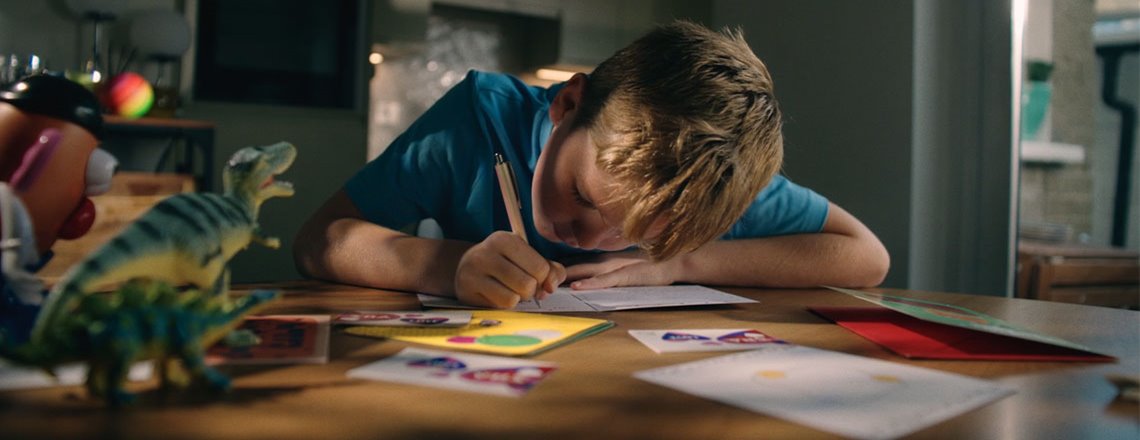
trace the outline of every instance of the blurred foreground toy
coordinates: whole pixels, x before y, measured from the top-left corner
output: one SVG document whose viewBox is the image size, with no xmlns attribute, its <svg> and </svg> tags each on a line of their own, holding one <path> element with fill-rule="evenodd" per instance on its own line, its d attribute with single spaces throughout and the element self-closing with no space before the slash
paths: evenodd
<svg viewBox="0 0 1140 440">
<path fill-rule="evenodd" d="M 277 249 L 281 241 L 262 232 L 257 221 L 260 205 L 269 198 L 291 196 L 294 192 L 291 183 L 275 181 L 274 177 L 288 169 L 296 157 L 296 148 L 287 142 L 268 146 L 242 148 L 231 157 L 224 172 L 224 194 L 197 193 L 181 194 L 162 200 L 107 243 L 69 269 L 49 293 L 36 319 L 29 343 L 21 344 L 0 338 L 0 355 L 24 364 L 50 368 L 62 362 L 80 360 L 89 363 L 87 386 L 92 395 L 106 398 L 111 406 L 130 402 L 131 395 L 121 387 L 132 362 L 155 359 L 164 385 L 186 385 L 187 379 L 173 360 L 180 360 L 193 376 L 205 379 L 213 390 L 226 390 L 230 384 L 228 378 L 203 364 L 203 352 L 221 338 L 247 345 L 257 342 L 253 333 L 233 330 L 245 316 L 278 296 L 276 292 L 262 291 L 231 301 L 228 294 L 228 260 L 253 241 Z M 109 295 L 96 290 L 107 285 L 121 285 Z"/>
<path fill-rule="evenodd" d="M 58 238 L 73 239 L 85 234 L 94 218 L 94 208 L 87 196 L 100 194 L 108 189 L 117 163 L 110 154 L 96 148 L 104 129 L 98 102 L 92 93 L 78 84 L 63 78 L 44 75 L 35 75 L 23 79 L 0 92 L 0 181 L 11 182 L 17 171 L 31 160 L 43 161 L 35 166 L 38 178 L 16 190 L 34 223 L 37 252 L 45 255 Z M 36 146 L 43 144 L 43 138 L 50 130 L 58 134 L 57 146 L 49 152 L 37 151 Z"/>
<path fill-rule="evenodd" d="M 296 157 L 296 147 L 284 142 L 274 145 L 242 148 L 231 157 L 224 171 L 224 194 L 190 193 L 172 196 L 157 204 L 104 245 L 69 269 L 51 290 L 36 320 L 31 337 L 31 342 L 38 342 L 67 315 L 82 307 L 82 298 L 98 289 L 136 278 L 154 279 L 176 286 L 189 285 L 223 298 L 228 290 L 228 261 L 253 241 L 274 249 L 280 247 L 280 239 L 264 234 L 257 221 L 260 205 L 269 198 L 293 196 L 294 190 L 291 183 L 273 180 L 275 176 L 287 170 Z"/>
<path fill-rule="evenodd" d="M 45 293 L 43 285 L 34 274 L 51 258 L 50 249 L 58 238 L 73 239 L 84 235 L 95 220 L 95 207 L 87 197 L 102 193 L 109 189 L 111 178 L 117 163 L 112 156 L 96 147 L 103 123 L 95 96 L 81 86 L 66 79 L 44 75 L 33 75 L 25 78 L 0 91 L 0 230 L 3 234 L 0 249 L 0 337 L 19 342 L 26 340 Z"/>
<path fill-rule="evenodd" d="M 154 102 L 154 92 L 150 83 L 139 74 L 132 72 L 124 72 L 111 77 L 100 89 L 100 98 L 102 103 L 111 113 L 132 119 L 142 117 L 148 113 Z"/>
<path fill-rule="evenodd" d="M 86 387 L 91 396 L 104 399 L 111 407 L 132 403 L 134 396 L 123 388 L 131 365 L 140 361 L 153 360 L 158 371 L 162 388 L 186 388 L 194 380 L 203 380 L 212 391 L 227 391 L 230 386 L 230 378 L 205 364 L 204 356 L 207 349 L 230 333 L 247 316 L 280 296 L 277 291 L 259 290 L 231 302 L 210 292 L 195 289 L 179 291 L 166 282 L 134 278 L 110 294 L 95 294 L 83 296 L 75 310 L 49 328 L 38 341 L 13 347 L 0 342 L 0 355 L 24 365 L 39 367 L 51 374 L 54 367 L 70 362 L 85 361 L 88 365 Z"/>
</svg>

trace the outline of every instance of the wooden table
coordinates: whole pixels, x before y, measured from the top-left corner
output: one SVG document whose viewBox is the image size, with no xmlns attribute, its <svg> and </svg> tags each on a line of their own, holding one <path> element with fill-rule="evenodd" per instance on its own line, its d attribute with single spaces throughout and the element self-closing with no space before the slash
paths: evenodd
<svg viewBox="0 0 1140 440">
<path fill-rule="evenodd" d="M 636 371 L 718 356 L 724 353 L 655 354 L 627 334 L 628 329 L 683 328 L 754 328 L 793 343 L 994 380 L 1018 389 L 1016 394 L 913 434 L 913 438 L 993 438 L 1140 439 L 1140 410 L 1136 404 L 1115 399 L 1117 391 L 1105 375 L 1140 376 L 1140 312 L 1042 301 L 947 294 L 877 290 L 965 306 L 1029 328 L 1078 342 L 1121 358 L 1117 363 L 997 362 L 970 361 L 912 361 L 900 357 L 805 310 L 808 305 L 866 305 L 862 301 L 828 290 L 769 290 L 725 288 L 730 292 L 757 299 L 757 304 L 676 309 L 637 310 L 583 315 L 614 320 L 618 327 L 535 357 L 557 363 L 560 369 L 523 398 L 507 398 L 393 383 L 347 379 L 345 371 L 397 352 L 407 344 L 333 333 L 329 364 L 227 368 L 234 379 L 234 391 L 220 398 L 178 394 L 163 396 L 154 391 L 156 382 L 136 384 L 131 389 L 141 392 L 139 405 L 117 411 L 105 409 L 100 401 L 89 400 L 80 386 L 0 393 L 0 438 L 17 438 L 274 438 L 496 439 L 601 438 L 698 439 L 755 438 L 828 438 L 832 435 L 800 425 L 674 391 L 632 378 Z M 359 309 L 399 310 L 419 307 L 412 295 L 306 281 L 277 284 L 287 295 L 266 313 L 329 313 Z"/>
</svg>

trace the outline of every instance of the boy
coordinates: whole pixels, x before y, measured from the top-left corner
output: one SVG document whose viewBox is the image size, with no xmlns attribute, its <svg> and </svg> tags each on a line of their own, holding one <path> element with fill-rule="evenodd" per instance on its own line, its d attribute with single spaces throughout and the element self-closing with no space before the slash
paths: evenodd
<svg viewBox="0 0 1140 440">
<path fill-rule="evenodd" d="M 822 197 L 777 175 L 782 159 L 781 113 L 774 97 L 770 75 L 738 33 L 718 33 L 692 23 L 678 22 L 657 28 L 609 58 L 588 75 L 581 74 L 548 89 L 527 86 L 509 76 L 472 72 L 433 106 L 376 159 L 356 174 L 307 221 L 296 237 L 294 257 L 300 271 L 307 276 L 360 285 L 452 296 L 469 304 L 511 309 L 521 300 L 543 299 L 567 279 L 575 289 L 682 283 L 805 288 L 820 285 L 866 286 L 878 284 L 886 274 L 890 259 L 878 239 L 854 217 Z M 504 155 L 516 173 L 528 243 L 511 232 L 493 169 L 495 152 Z M 399 230 L 433 217 L 442 227 L 445 239 L 420 239 Z"/>
</svg>

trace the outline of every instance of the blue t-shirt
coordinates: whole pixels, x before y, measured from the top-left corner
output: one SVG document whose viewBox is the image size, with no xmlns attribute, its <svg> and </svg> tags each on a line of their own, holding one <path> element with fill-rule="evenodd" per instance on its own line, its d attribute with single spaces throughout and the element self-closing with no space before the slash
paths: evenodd
<svg viewBox="0 0 1140 440">
<path fill-rule="evenodd" d="M 510 229 L 499 191 L 493 166 L 495 152 L 503 154 L 516 174 L 529 243 L 544 256 L 553 259 L 576 253 L 589 252 L 546 240 L 536 232 L 532 214 L 531 187 L 537 160 L 553 128 L 548 109 L 561 84 L 546 88 L 529 86 L 509 75 L 470 71 L 466 78 L 450 90 L 390 145 L 385 151 L 350 178 L 344 188 L 347 195 L 367 220 L 392 229 L 407 230 L 422 220 L 432 218 L 438 222 L 446 238 L 475 242 L 481 241 L 494 231 Z M 726 234 L 725 239 L 750 238 L 820 231 L 827 217 L 828 201 L 813 191 L 796 185 L 778 174 Z"/>
</svg>

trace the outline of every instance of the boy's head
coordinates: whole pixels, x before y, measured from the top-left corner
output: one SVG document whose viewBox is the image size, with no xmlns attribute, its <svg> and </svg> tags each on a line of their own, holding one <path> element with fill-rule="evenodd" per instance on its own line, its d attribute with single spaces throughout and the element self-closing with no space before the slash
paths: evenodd
<svg viewBox="0 0 1140 440">
<path fill-rule="evenodd" d="M 675 22 L 653 30 L 603 62 L 589 75 L 572 78 L 551 104 L 551 118 L 557 126 L 536 168 L 535 217 L 539 233 L 572 245 L 610 250 L 635 242 L 654 257 L 662 259 L 690 251 L 725 233 L 782 165 L 781 113 L 774 96 L 772 80 L 764 64 L 752 52 L 738 32 L 719 33 L 689 22 Z M 575 216 L 557 208 L 558 198 L 576 201 L 583 209 Z M 555 194 L 556 188 L 568 186 L 573 195 Z M 597 212 L 591 219 L 589 208 Z"/>
</svg>

